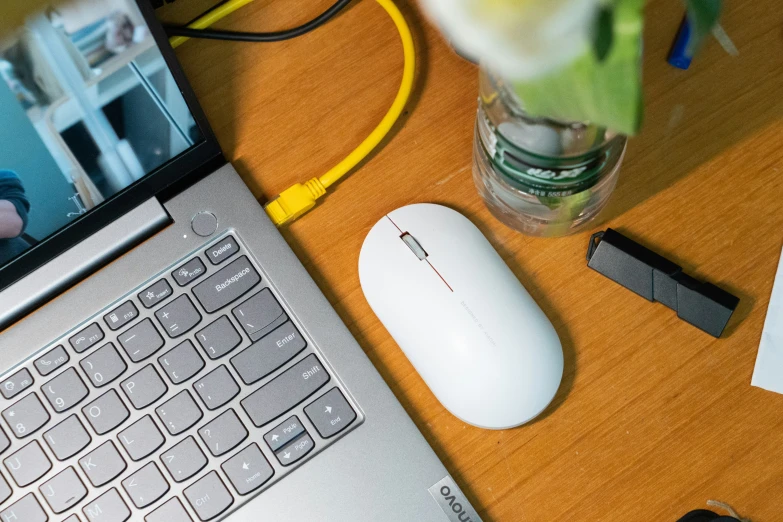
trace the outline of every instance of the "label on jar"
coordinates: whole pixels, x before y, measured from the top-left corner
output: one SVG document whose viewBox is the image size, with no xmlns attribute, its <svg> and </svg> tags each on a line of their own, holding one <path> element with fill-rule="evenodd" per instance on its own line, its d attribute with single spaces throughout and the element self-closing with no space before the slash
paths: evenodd
<svg viewBox="0 0 783 522">
<path fill-rule="evenodd" d="M 545 166 L 537 165 L 519 158 L 504 150 L 499 145 L 494 162 L 499 169 L 506 174 L 508 180 L 522 190 L 532 195 L 547 197 L 565 197 L 588 190 L 599 182 L 605 169 L 610 169 L 614 167 L 614 163 L 610 149 L 580 164 L 562 162 L 558 167 L 556 160 L 548 160 L 549 165 Z"/>
</svg>

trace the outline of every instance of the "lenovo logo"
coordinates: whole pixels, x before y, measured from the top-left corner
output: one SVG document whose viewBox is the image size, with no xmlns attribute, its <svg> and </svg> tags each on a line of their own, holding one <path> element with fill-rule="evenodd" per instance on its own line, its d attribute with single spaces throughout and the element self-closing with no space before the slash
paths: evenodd
<svg viewBox="0 0 783 522">
<path fill-rule="evenodd" d="M 478 515 L 459 488 L 450 476 L 446 476 L 428 490 L 442 510 L 452 522 L 482 522 Z"/>
</svg>

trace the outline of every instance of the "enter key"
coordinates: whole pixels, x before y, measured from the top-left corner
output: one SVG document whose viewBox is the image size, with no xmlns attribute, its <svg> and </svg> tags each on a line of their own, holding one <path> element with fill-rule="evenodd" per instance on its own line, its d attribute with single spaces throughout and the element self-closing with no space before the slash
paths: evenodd
<svg viewBox="0 0 783 522">
<path fill-rule="evenodd" d="M 308 417 L 316 428 L 322 438 L 326 439 L 336 435 L 353 423 L 357 416 L 352 408 L 338 388 L 334 388 L 305 408 L 305 412 Z"/>
</svg>

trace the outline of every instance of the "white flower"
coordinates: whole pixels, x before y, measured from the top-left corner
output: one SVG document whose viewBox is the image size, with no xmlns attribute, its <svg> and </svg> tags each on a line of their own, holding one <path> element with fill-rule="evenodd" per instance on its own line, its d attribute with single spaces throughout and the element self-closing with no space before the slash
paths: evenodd
<svg viewBox="0 0 783 522">
<path fill-rule="evenodd" d="M 602 0 L 421 0 L 424 9 L 459 50 L 508 79 L 528 80 L 551 72 L 567 64 L 585 52 L 591 42 L 593 24 Z"/>
</svg>

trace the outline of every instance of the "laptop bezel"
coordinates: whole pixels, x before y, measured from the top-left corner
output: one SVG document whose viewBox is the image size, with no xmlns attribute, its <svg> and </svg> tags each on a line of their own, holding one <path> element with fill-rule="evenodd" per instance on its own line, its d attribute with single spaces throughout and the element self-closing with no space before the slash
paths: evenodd
<svg viewBox="0 0 783 522">
<path fill-rule="evenodd" d="M 68 250 L 75 247 L 82 241 L 154 196 L 164 202 L 191 185 L 224 165 L 226 161 L 216 137 L 183 71 L 149 0 L 135 0 L 152 35 L 204 139 L 192 147 L 117 194 L 101 205 L 57 231 L 5 265 L 0 267 L 0 292 Z"/>
</svg>

